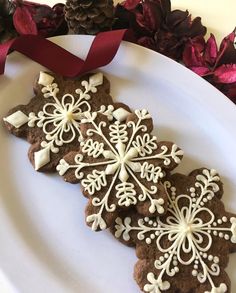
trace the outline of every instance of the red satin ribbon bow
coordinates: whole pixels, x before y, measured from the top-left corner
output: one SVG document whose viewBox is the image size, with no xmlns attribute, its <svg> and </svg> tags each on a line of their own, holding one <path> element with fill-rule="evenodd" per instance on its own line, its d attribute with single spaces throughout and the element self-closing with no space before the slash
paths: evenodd
<svg viewBox="0 0 236 293">
<path fill-rule="evenodd" d="M 106 65 L 112 61 L 117 52 L 121 42 L 124 38 L 128 30 L 124 29 L 122 30 L 118 30 L 100 33 L 96 37 L 95 36 L 85 61 L 50 41 L 41 37 L 33 35 L 23 35 L 7 42 L 7 43 L 0 45 L 0 74 L 4 74 L 7 55 L 10 49 L 17 51 L 23 54 L 47 68 L 56 73 L 68 77 L 74 77 L 87 72 Z"/>
</svg>

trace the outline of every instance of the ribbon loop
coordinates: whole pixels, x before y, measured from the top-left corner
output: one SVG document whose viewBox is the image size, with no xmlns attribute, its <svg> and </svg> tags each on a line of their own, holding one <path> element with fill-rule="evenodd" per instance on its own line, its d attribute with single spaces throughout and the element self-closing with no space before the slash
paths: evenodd
<svg viewBox="0 0 236 293">
<path fill-rule="evenodd" d="M 69 52 L 51 41 L 35 35 L 22 35 L 1 45 L 0 46 L 0 74 L 4 74 L 7 55 L 11 48 L 21 53 L 52 71 L 66 77 L 74 77 L 108 64 L 113 60 L 117 52 L 121 42 L 124 38 L 127 32 L 127 28 L 122 30 L 118 30 L 100 33 L 95 37 L 93 41 L 85 61 Z"/>
</svg>

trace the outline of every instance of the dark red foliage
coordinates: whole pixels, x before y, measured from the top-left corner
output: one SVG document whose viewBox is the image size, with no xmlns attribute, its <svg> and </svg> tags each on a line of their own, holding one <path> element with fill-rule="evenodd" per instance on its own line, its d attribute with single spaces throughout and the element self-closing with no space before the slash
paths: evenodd
<svg viewBox="0 0 236 293">
<path fill-rule="evenodd" d="M 6 0 L 0 0 L 0 44 L 5 42 L 15 37 L 16 35 L 16 33 L 13 24 L 13 16 L 14 8 L 10 1 Z"/>
<path fill-rule="evenodd" d="M 121 27 L 132 28 L 138 43 L 139 44 L 161 53 L 176 60 L 181 60 L 183 51 L 186 43 L 191 39 L 201 36 L 204 36 L 206 32 L 206 28 L 201 23 L 201 18 L 199 17 L 192 20 L 191 16 L 188 11 L 175 10 L 171 11 L 171 5 L 170 0 L 145 0 L 141 1 L 135 0 L 127 0 L 116 7 L 116 15 L 119 25 L 116 24 L 116 28 Z"/>
<path fill-rule="evenodd" d="M 236 35 L 234 31 L 222 40 L 219 49 L 218 48 L 215 38 L 212 33 L 209 38 L 206 42 L 203 38 L 196 38 L 189 41 L 185 48 L 183 55 L 183 63 L 189 68 L 199 75 L 203 77 L 224 93 L 226 95 L 233 101 L 236 103 L 236 50 L 234 46 L 234 40 Z"/>
<path fill-rule="evenodd" d="M 48 37 L 63 34 L 67 34 L 68 30 L 66 22 L 64 18 L 64 4 L 57 4 L 52 8 L 47 5 L 41 5 L 37 3 L 26 1 L 19 0 L 15 0 L 14 4 L 16 8 L 13 18 L 15 28 L 19 34 L 36 34 L 40 35 L 44 37 Z"/>
<path fill-rule="evenodd" d="M 23 7 L 17 7 L 13 16 L 13 20 L 15 28 L 20 35 L 25 34 L 30 34 L 37 35 L 38 33 L 37 27 L 35 22 L 32 17 L 29 11 L 26 7 L 22 6 Z"/>
</svg>

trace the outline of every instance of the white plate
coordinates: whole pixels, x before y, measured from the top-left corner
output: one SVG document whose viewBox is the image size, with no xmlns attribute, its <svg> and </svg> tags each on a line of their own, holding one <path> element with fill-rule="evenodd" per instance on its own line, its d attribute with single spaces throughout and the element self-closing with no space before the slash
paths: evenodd
<svg viewBox="0 0 236 293">
<path fill-rule="evenodd" d="M 101 293 L 140 292 L 132 278 L 133 267 L 136 261 L 135 250 L 123 246 L 107 232 L 94 233 L 84 224 L 84 209 L 86 202 L 77 186 L 64 183 L 62 179 L 54 175 L 47 175 L 35 172 L 27 158 L 28 143 L 11 135 L 0 125 L 0 160 L 1 164 L 0 175 L 0 265 L 18 290 L 24 293 L 85 293 Z M 185 157 L 178 170 L 186 173 L 201 166 L 213 167 L 221 173 L 225 186 L 224 202 L 228 210 L 236 213 L 236 169 L 235 160 L 236 140 L 235 136 L 236 116 L 236 107 L 223 95 L 202 79 L 182 66 L 161 55 L 135 45 L 124 42 L 112 64 L 102 69 L 111 81 L 111 90 L 115 100 L 127 103 L 133 108 L 148 108 L 155 120 L 155 132 L 161 140 L 166 139 L 174 141 L 185 150 Z M 32 83 L 38 72 L 42 67 L 17 53 L 10 55 L 7 62 L 6 75 L 0 77 L 0 117 L 4 116 L 9 109 L 20 103 L 26 103 L 32 95 Z M 52 39 L 57 43 L 74 53 L 84 58 L 93 38 L 86 36 L 66 36 Z M 232 281 L 232 293 L 236 291 L 236 255 L 231 255 L 227 271 Z"/>
</svg>

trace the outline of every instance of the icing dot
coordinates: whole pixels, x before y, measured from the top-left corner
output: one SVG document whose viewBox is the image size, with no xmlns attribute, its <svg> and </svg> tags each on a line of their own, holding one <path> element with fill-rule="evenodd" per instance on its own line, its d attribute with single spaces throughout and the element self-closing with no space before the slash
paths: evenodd
<svg viewBox="0 0 236 293">
<path fill-rule="evenodd" d="M 208 232 L 209 235 L 211 232 L 211 230 L 206 231 Z"/>
<path fill-rule="evenodd" d="M 224 236 L 225 240 L 229 240 L 230 238 L 228 234 L 225 234 Z"/>
<path fill-rule="evenodd" d="M 179 272 L 179 268 L 176 266 L 175 265 L 174 269 L 177 274 Z"/>
<path fill-rule="evenodd" d="M 176 266 L 178 265 L 178 262 L 177 261 L 173 261 L 173 265 Z"/>
<path fill-rule="evenodd" d="M 200 251 L 200 255 L 203 255 L 202 251 L 201 253 Z"/>
<path fill-rule="evenodd" d="M 156 231 L 155 234 L 157 236 L 161 235 L 160 234 L 159 231 Z"/>
<path fill-rule="evenodd" d="M 193 187 L 191 187 L 190 190 L 190 192 L 193 192 L 191 193 L 195 192 L 195 188 Z"/>
<path fill-rule="evenodd" d="M 222 224 L 222 220 L 220 219 L 217 220 L 218 224 Z"/>
<path fill-rule="evenodd" d="M 156 227 L 157 225 L 156 221 L 155 223 L 154 221 L 153 226 Z"/>
<path fill-rule="evenodd" d="M 213 226 L 217 226 L 217 223 L 215 222 L 213 222 Z"/>
<path fill-rule="evenodd" d="M 193 197 L 192 202 L 196 202 L 196 198 L 194 198 Z"/>
<path fill-rule="evenodd" d="M 151 239 L 155 239 L 155 234 L 151 234 L 150 237 Z"/>
<path fill-rule="evenodd" d="M 191 193 L 191 197 L 195 197 L 196 194 L 195 193 Z"/>
<path fill-rule="evenodd" d="M 207 198 L 209 200 L 213 199 L 212 198 L 212 196 L 208 195 Z"/>
<path fill-rule="evenodd" d="M 146 238 L 146 242 L 147 244 L 151 244 L 151 239 L 150 238 Z"/>
<path fill-rule="evenodd" d="M 144 219 L 145 222 L 148 222 L 149 220 L 148 216 L 147 218 L 146 216 Z"/>
<path fill-rule="evenodd" d="M 203 258 L 207 258 L 207 253 L 204 253 L 203 256 Z"/>
<path fill-rule="evenodd" d="M 176 188 L 175 187 L 171 187 L 171 191 L 174 192 L 176 191 Z"/>
<path fill-rule="evenodd" d="M 207 198 L 203 198 L 203 202 L 206 203 L 208 201 Z"/>
<path fill-rule="evenodd" d="M 215 256 L 213 260 L 215 264 L 216 263 L 219 263 L 219 257 Z"/>
<path fill-rule="evenodd" d="M 147 223 L 150 225 L 154 224 L 153 223 L 153 221 L 151 220 Z"/>
<path fill-rule="evenodd" d="M 163 256 L 159 256 L 161 257 L 159 258 L 162 263 L 164 261 L 164 257 Z"/>
<path fill-rule="evenodd" d="M 208 258 L 209 261 L 212 261 L 213 260 L 213 256 L 211 255 L 209 255 Z"/>
<path fill-rule="evenodd" d="M 218 235 L 217 231 L 214 230 L 213 233 L 213 235 L 217 236 Z"/>
<path fill-rule="evenodd" d="M 177 260 L 177 256 L 175 256 L 177 255 L 173 256 L 173 260 Z"/>
<path fill-rule="evenodd" d="M 138 240 L 143 240 L 144 238 L 144 237 L 141 233 L 141 235 L 138 234 L 137 236 Z"/>
<path fill-rule="evenodd" d="M 221 238 L 225 237 L 224 236 L 224 235 L 221 231 L 219 234 L 220 239 Z"/>
<path fill-rule="evenodd" d="M 169 255 L 168 253 L 165 253 L 164 256 L 166 259 L 170 256 Z"/>
<path fill-rule="evenodd" d="M 199 264 L 199 260 L 198 262 L 197 258 L 194 262 L 195 264 Z"/>
<path fill-rule="evenodd" d="M 222 221 L 225 222 L 227 222 L 227 217 L 225 215 L 223 218 L 222 216 Z"/>
<path fill-rule="evenodd" d="M 173 195 L 171 198 L 174 202 L 175 198 Z"/>
<path fill-rule="evenodd" d="M 199 204 L 202 206 L 204 206 L 204 203 L 202 202 Z"/>
<path fill-rule="evenodd" d="M 196 269 L 198 269 L 198 265 L 195 264 L 194 267 L 194 269 L 198 270 Z"/>
<path fill-rule="evenodd" d="M 192 273 L 193 276 L 196 277 L 198 273 L 197 274 L 197 270 L 193 270 Z"/>
</svg>

